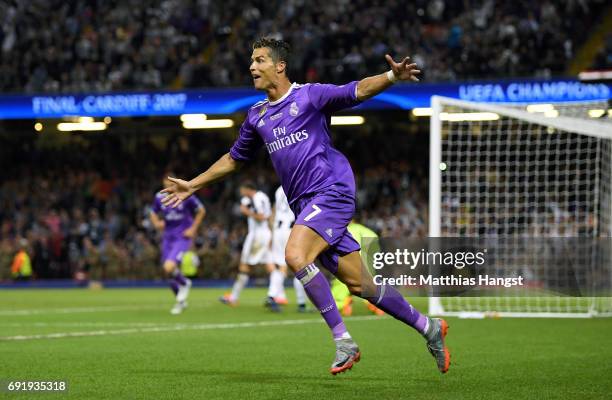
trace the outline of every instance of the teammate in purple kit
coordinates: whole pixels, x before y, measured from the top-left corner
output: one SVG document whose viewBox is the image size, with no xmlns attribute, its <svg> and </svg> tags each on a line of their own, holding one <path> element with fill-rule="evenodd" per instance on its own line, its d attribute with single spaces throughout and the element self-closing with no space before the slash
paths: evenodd
<svg viewBox="0 0 612 400">
<path fill-rule="evenodd" d="M 450 366 L 450 355 L 444 341 L 448 326 L 444 320 L 429 318 L 416 310 L 391 286 L 376 286 L 362 267 L 358 244 L 346 230 L 355 211 L 355 179 L 347 159 L 332 146 L 329 131 L 331 113 L 351 107 L 380 93 L 398 81 L 418 81 L 416 64 L 411 64 L 408 57 L 397 63 L 387 54 L 386 59 L 391 68 L 388 72 L 339 86 L 327 84 L 291 84 L 286 74 L 290 50 L 287 42 L 264 37 L 254 43 L 250 69 L 255 88 L 266 92 L 267 99 L 252 105 L 240 129 L 239 136 L 229 151 L 203 173 L 190 181 L 170 178 L 174 184 L 163 191 L 169 195 L 162 202 L 171 207 L 179 205 L 197 190 L 214 182 L 235 171 L 244 163 L 253 159 L 258 149 L 264 146 L 268 152 L 296 218 L 285 251 L 286 262 L 302 283 L 311 301 L 318 309 L 332 332 L 336 347 L 336 356 L 330 370 L 333 375 L 349 369 L 360 359 L 361 351 L 349 334 L 334 301 L 327 280 L 314 263 L 315 259 L 346 284 L 353 295 L 363 297 L 390 315 L 416 329 L 426 340 L 428 350 L 434 356 L 439 370 L 444 374 Z"/>
<path fill-rule="evenodd" d="M 161 258 L 163 269 L 170 278 L 170 286 L 176 297 L 176 303 L 171 310 L 172 315 L 180 314 L 187 306 L 187 299 L 191 285 L 191 280 L 183 276 L 179 268 L 183 254 L 189 250 L 198 228 L 205 215 L 205 208 L 196 196 L 192 196 L 177 207 L 169 207 L 163 204 L 162 199 L 166 196 L 160 192 L 156 194 L 150 215 L 150 219 L 155 228 L 163 232 L 162 245 L 162 254 Z M 165 188 L 171 186 L 172 182 L 164 177 L 163 184 Z"/>
</svg>

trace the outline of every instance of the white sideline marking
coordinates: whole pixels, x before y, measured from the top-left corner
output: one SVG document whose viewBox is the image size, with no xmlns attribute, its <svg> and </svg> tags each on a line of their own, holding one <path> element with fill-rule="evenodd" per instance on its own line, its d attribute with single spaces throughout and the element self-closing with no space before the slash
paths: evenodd
<svg viewBox="0 0 612 400">
<path fill-rule="evenodd" d="M 175 323 L 167 323 L 167 324 L 155 322 L 83 322 L 10 322 L 4 323 L 0 322 L 0 328 L 5 327 L 81 327 L 85 327 L 89 326 L 96 327 L 146 327 L 150 326 L 175 325 Z"/>
<path fill-rule="evenodd" d="M 157 309 L 162 308 L 159 306 L 105 306 L 101 307 L 76 307 L 52 309 L 34 309 L 12 310 L 0 310 L 0 316 L 19 316 L 26 315 L 49 314 L 47 313 L 56 314 L 88 313 L 103 312 L 128 311 L 136 311 L 148 309 Z"/>
<path fill-rule="evenodd" d="M 130 334 L 137 333 L 148 333 L 178 331 L 193 330 L 208 330 L 229 329 L 252 328 L 258 327 L 281 326 L 311 324 L 315 323 L 320 324 L 325 321 L 317 318 L 312 319 L 292 320 L 270 321 L 231 323 L 203 324 L 177 324 L 173 326 L 157 326 L 138 328 L 76 332 L 64 332 L 47 334 L 29 335 L 21 335 L 0 337 L 0 341 L 18 341 L 42 339 L 54 339 L 80 337 L 104 336 Z M 347 317 L 346 321 L 359 321 L 378 320 L 382 318 L 378 316 Z"/>
</svg>

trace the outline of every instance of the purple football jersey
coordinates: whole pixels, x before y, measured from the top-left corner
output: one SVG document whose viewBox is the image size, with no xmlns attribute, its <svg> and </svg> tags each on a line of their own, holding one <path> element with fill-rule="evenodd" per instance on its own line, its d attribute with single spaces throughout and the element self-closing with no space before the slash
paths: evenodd
<svg viewBox="0 0 612 400">
<path fill-rule="evenodd" d="M 161 201 L 165 194 L 157 193 L 154 202 L 152 209 L 155 213 L 162 216 L 165 222 L 164 239 L 169 238 L 171 239 L 183 237 L 183 232 L 192 225 L 196 211 L 204 206 L 196 196 L 191 196 L 184 201 L 178 206 L 174 208 L 163 205 Z"/>
<path fill-rule="evenodd" d="M 251 107 L 244 122 L 241 127 L 238 138 L 230 150 L 230 156 L 236 161 L 249 161 L 253 159 L 258 149 L 265 145 L 290 204 L 306 195 L 332 189 L 354 198 L 355 194 L 355 179 L 349 163 L 345 156 L 332 146 L 329 128 L 332 113 L 343 109 L 352 107 L 360 103 L 356 96 L 357 80 L 345 85 L 339 86 L 328 84 L 307 84 L 301 85 L 294 83 L 283 97 L 273 102 L 266 100 L 260 102 Z"/>
</svg>

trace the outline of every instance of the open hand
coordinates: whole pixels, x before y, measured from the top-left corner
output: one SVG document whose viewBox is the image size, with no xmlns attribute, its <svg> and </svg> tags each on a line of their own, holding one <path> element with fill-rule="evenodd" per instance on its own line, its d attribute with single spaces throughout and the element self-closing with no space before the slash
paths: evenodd
<svg viewBox="0 0 612 400">
<path fill-rule="evenodd" d="M 386 60 L 390 66 L 393 73 L 398 80 L 405 81 L 410 80 L 415 82 L 419 82 L 419 79 L 415 76 L 421 73 L 416 64 L 417 63 L 409 63 L 410 57 L 404 58 L 400 63 L 396 63 L 391 57 L 390 55 L 386 54 L 385 57 Z"/>
<path fill-rule="evenodd" d="M 160 192 L 167 195 L 161 200 L 164 206 L 168 206 L 173 208 L 178 206 L 180 204 L 186 199 L 193 194 L 195 190 L 191 186 L 189 182 L 178 178 L 168 177 L 168 178 L 173 184 Z"/>
</svg>

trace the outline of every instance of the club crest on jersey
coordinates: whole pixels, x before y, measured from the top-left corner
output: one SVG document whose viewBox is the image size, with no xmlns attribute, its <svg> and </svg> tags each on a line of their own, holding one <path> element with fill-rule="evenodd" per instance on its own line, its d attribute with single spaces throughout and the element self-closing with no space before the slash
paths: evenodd
<svg viewBox="0 0 612 400">
<path fill-rule="evenodd" d="M 290 106 L 290 110 L 289 112 L 291 116 L 297 116 L 299 112 L 299 110 L 298 106 L 296 102 L 292 102 Z"/>
</svg>

